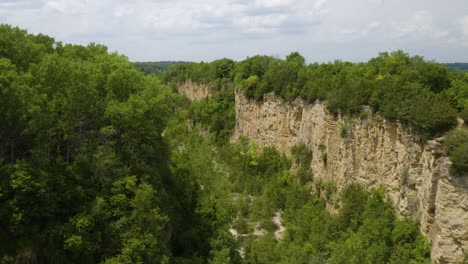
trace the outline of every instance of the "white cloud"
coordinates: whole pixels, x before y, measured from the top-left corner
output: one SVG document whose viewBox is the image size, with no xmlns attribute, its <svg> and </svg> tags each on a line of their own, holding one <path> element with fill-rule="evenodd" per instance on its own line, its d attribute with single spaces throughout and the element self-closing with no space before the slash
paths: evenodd
<svg viewBox="0 0 468 264">
<path fill-rule="evenodd" d="M 30 0 L 0 0 L 0 10 L 16 10 L 14 9 L 28 10 L 36 8 L 38 8 L 43 5 L 42 1 Z"/>
<path fill-rule="evenodd" d="M 5 2 L 0 2 L 0 8 L 10 8 L 15 7 L 19 4 L 17 2 L 13 1 L 3 1 Z"/>
<path fill-rule="evenodd" d="M 45 8 L 61 13 L 66 14 L 76 15 L 77 14 L 85 14 L 88 9 L 88 0 L 48 0 L 50 1 L 45 1 Z"/>
<path fill-rule="evenodd" d="M 466 16 L 464 17 L 459 19 L 459 21 L 458 21 L 462 31 L 465 36 L 468 36 L 468 16 Z"/>
<path fill-rule="evenodd" d="M 255 0 L 254 2 L 255 6 L 259 7 L 268 8 L 272 8 L 288 6 L 294 2 L 294 0 Z"/>
<path fill-rule="evenodd" d="M 417 35 L 426 35 L 430 34 L 433 30 L 433 18 L 431 12 L 425 11 L 419 11 L 414 14 L 409 20 L 399 23 L 395 24 L 395 30 L 396 28 L 395 37 L 409 37 Z"/>
<path fill-rule="evenodd" d="M 411 18 L 400 23 L 392 23 L 392 28 L 393 32 L 392 36 L 398 38 L 417 39 L 429 41 L 439 40 L 447 42 L 447 38 L 449 35 L 449 31 L 443 28 L 439 25 L 434 17 L 434 15 L 426 10 L 418 11 L 413 14 Z"/>
<path fill-rule="evenodd" d="M 380 27 L 382 23 L 379 21 L 373 21 L 367 25 L 367 28 L 372 29 L 370 30 L 375 29 Z"/>
<path fill-rule="evenodd" d="M 186 60 L 209 60 L 224 57 L 239 59 L 259 53 L 284 55 L 297 49 L 305 56 L 322 60 L 346 59 L 364 60 L 384 50 L 403 49 L 415 52 L 427 57 L 443 60 L 468 60 L 468 50 L 464 44 L 468 39 L 468 17 L 466 13 L 466 0 L 452 0 L 450 5 L 436 0 L 388 1 L 380 0 L 206 0 L 4 0 L 0 0 L 0 21 L 28 29 L 32 32 L 48 34 L 61 41 L 79 43 L 96 42 L 108 45 L 111 50 L 118 50 L 135 60 L 179 59 Z"/>
<path fill-rule="evenodd" d="M 323 6 L 327 1 L 328 0 L 317 0 L 314 4 L 315 9 L 321 9 Z"/>
<path fill-rule="evenodd" d="M 160 9 L 153 13 L 146 16 L 145 19 L 145 25 L 153 28 L 154 29 L 166 31 L 188 31 L 196 29 L 200 27 L 200 24 L 195 18 L 197 10 L 191 9 L 183 9 L 167 8 L 163 8 L 165 9 Z"/>
<path fill-rule="evenodd" d="M 382 22 L 380 21 L 373 21 L 369 23 L 361 30 L 362 35 L 366 35 L 375 30 L 377 30 L 382 26 Z"/>
<path fill-rule="evenodd" d="M 134 8 L 129 7 L 125 6 L 118 6 L 114 9 L 114 13 L 113 13 L 115 17 L 119 17 L 129 16 L 134 14 Z"/>
<path fill-rule="evenodd" d="M 274 32 L 284 24 L 288 18 L 288 16 L 283 14 L 270 14 L 272 15 L 256 16 L 245 16 L 238 19 L 234 22 L 234 26 L 238 28 L 243 32 L 248 33 L 263 33 Z"/>
<path fill-rule="evenodd" d="M 281 31 L 301 32 L 315 22 L 320 15 L 316 9 L 306 1 L 278 0 L 270 1 L 262 0 L 258 0 L 254 2 L 213 2 L 207 1 L 202 3 L 196 2 L 191 3 L 183 2 L 178 2 L 168 5 L 161 5 L 145 15 L 144 24 L 147 28 L 158 30 L 162 33 L 188 33 L 193 34 L 200 30 L 200 33 L 209 34 L 215 32 L 206 32 L 209 30 L 216 30 L 216 33 L 242 34 L 263 33 L 273 33 Z"/>
</svg>

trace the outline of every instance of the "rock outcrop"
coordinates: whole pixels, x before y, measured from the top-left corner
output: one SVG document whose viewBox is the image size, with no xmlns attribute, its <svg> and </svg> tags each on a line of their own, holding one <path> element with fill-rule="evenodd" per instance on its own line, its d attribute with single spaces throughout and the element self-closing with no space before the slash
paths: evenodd
<svg viewBox="0 0 468 264">
<path fill-rule="evenodd" d="M 184 81 L 184 82 L 178 84 L 178 93 L 186 96 L 189 100 L 193 101 L 197 101 L 214 95 L 215 91 L 206 84 L 198 84 L 191 81 Z"/>
<path fill-rule="evenodd" d="M 450 160 L 444 155 L 441 144 L 442 138 L 424 142 L 412 128 L 397 122 L 391 122 L 369 113 L 366 117 L 343 117 L 330 114 L 323 103 L 309 104 L 300 99 L 287 103 L 273 94 L 267 94 L 260 103 L 246 98 L 239 89 L 236 93 L 236 130 L 231 140 L 237 141 L 242 135 L 257 142 L 260 147 L 273 146 L 288 154 L 292 146 L 303 143 L 312 151 L 312 166 L 315 176 L 335 181 L 339 190 L 350 183 L 358 182 L 370 188 L 380 186 L 387 188 L 388 198 L 393 201 L 399 215 L 403 217 L 409 216 L 419 220 L 422 233 L 427 236 L 432 245 L 431 256 L 434 263 L 457 263 L 468 253 L 468 177 L 452 177 L 449 173 Z"/>
</svg>

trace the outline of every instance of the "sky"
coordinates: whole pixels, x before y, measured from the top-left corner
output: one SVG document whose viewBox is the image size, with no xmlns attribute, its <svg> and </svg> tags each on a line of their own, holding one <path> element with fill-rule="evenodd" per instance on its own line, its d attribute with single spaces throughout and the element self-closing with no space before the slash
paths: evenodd
<svg viewBox="0 0 468 264">
<path fill-rule="evenodd" d="M 404 50 L 412 55 L 420 55 L 439 62 L 468 62 L 468 0 L 255 0 L 0 0 L 0 22 L 26 29 L 31 33 L 43 33 L 65 43 L 87 44 L 92 42 L 107 45 L 110 51 L 116 51 L 127 56 L 132 61 L 159 61 L 164 60 L 209 61 L 225 57 L 238 60 L 258 54 L 282 57 L 294 51 L 300 52 L 308 62 L 326 62 L 338 59 L 349 61 L 366 61 L 384 51 Z"/>
</svg>

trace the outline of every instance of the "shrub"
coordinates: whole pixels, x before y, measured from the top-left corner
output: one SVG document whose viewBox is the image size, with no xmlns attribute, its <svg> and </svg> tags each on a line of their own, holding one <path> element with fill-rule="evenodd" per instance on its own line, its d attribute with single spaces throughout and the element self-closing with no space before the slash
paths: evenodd
<svg viewBox="0 0 468 264">
<path fill-rule="evenodd" d="M 343 139 L 344 138 L 348 137 L 350 130 L 350 125 L 348 120 L 346 120 L 346 121 L 340 124 L 340 135 Z"/>
<path fill-rule="evenodd" d="M 259 80 L 258 76 L 254 75 L 253 75 L 242 81 L 242 86 L 247 97 L 253 97 L 254 95 L 255 90 L 257 90 L 259 83 L 260 80 Z"/>
<path fill-rule="evenodd" d="M 305 168 L 311 167 L 310 166 L 312 156 L 311 152 L 305 144 L 301 143 L 292 147 L 291 152 L 295 162 L 299 165 Z"/>
<path fill-rule="evenodd" d="M 319 149 L 321 153 L 321 158 L 322 160 L 326 165 L 327 161 L 327 147 L 325 145 L 321 144 L 320 146 L 319 144 Z"/>
<path fill-rule="evenodd" d="M 260 223 L 260 227 L 270 233 L 271 233 L 277 230 L 278 227 L 276 223 L 275 223 L 270 219 L 265 219 Z"/>
<path fill-rule="evenodd" d="M 449 155 L 461 144 L 468 141 L 468 130 L 466 129 L 454 129 L 448 133 L 444 141 L 444 148 L 447 154 Z"/>
<path fill-rule="evenodd" d="M 303 184 L 304 184 L 312 180 L 313 178 L 313 174 L 311 169 L 310 168 L 306 168 L 300 167 L 297 171 L 296 173 L 300 183 Z"/>
<path fill-rule="evenodd" d="M 468 124 L 468 106 L 467 106 L 462 109 L 464 110 L 461 110 L 458 116 L 464 120 L 465 124 Z"/>
<path fill-rule="evenodd" d="M 438 132 L 446 131 L 457 124 L 456 117 L 457 113 L 456 109 L 451 106 L 447 98 L 439 94 L 426 93 L 428 94 L 415 98 L 412 104 L 408 119 L 411 123 L 423 131 L 427 132 L 430 134 L 434 134 Z"/>
<path fill-rule="evenodd" d="M 468 129 L 455 129 L 448 133 L 445 139 L 444 144 L 444 148 L 447 154 L 450 158 L 452 162 L 452 166 L 451 171 L 454 175 L 460 176 L 466 174 L 468 171 Z"/>
<path fill-rule="evenodd" d="M 369 112 L 365 110 L 362 110 L 359 114 L 359 118 L 362 119 L 367 119 L 369 116 Z"/>
<path fill-rule="evenodd" d="M 468 171 L 468 142 L 465 142 L 460 145 L 452 152 L 450 156 L 452 163 L 452 173 L 455 175 L 460 176 L 465 175 Z"/>
<path fill-rule="evenodd" d="M 246 234 L 250 233 L 249 226 L 247 222 L 244 218 L 239 218 L 234 222 L 233 227 L 239 234 Z"/>
<path fill-rule="evenodd" d="M 406 184 L 409 176 L 409 169 L 408 167 L 404 167 L 402 172 L 400 176 L 400 185 L 402 185 L 402 186 Z"/>
</svg>

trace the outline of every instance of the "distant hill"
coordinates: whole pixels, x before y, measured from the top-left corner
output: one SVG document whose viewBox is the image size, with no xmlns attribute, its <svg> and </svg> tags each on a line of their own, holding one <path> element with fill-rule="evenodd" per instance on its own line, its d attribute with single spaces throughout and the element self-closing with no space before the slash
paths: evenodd
<svg viewBox="0 0 468 264">
<path fill-rule="evenodd" d="M 450 68 L 457 70 L 468 71 L 468 63 L 446 63 L 446 65 Z"/>
<path fill-rule="evenodd" d="M 169 70 L 171 66 L 176 65 L 184 64 L 188 62 L 182 61 L 157 61 L 155 62 L 133 62 L 133 65 L 139 70 L 147 74 L 156 74 Z"/>
</svg>

